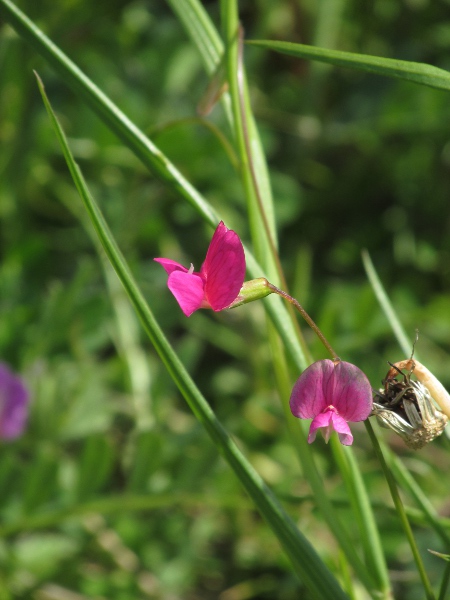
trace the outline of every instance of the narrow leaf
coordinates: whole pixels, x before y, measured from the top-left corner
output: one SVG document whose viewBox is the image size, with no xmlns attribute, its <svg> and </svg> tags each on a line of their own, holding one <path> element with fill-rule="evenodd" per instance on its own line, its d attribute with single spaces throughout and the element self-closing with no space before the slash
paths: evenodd
<svg viewBox="0 0 450 600">
<path fill-rule="evenodd" d="M 315 60 L 337 66 L 353 68 L 381 75 L 410 81 L 431 87 L 444 90 L 450 90 L 450 72 L 428 64 L 355 53 L 287 42 L 264 40 L 253 40 L 246 43 L 256 46 L 272 50 L 299 58 Z"/>
<path fill-rule="evenodd" d="M 362 253 L 362 259 L 366 274 L 373 289 L 377 299 L 394 333 L 401 348 L 407 357 L 411 353 L 411 342 L 406 335 L 405 331 L 389 299 L 378 275 L 368 252 L 365 249 Z"/>
</svg>

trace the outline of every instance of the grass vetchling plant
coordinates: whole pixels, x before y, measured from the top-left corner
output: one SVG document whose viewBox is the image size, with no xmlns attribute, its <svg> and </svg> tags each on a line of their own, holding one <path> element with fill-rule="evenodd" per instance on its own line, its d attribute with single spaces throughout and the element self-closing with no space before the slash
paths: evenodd
<svg viewBox="0 0 450 600">
<path fill-rule="evenodd" d="M 112 101 L 112 92 L 106 93 L 10 0 L 0 0 L 0 15 L 33 50 L 33 61 L 39 56 L 37 85 L 81 202 L 62 173 L 53 189 L 81 223 L 81 233 L 67 237 L 67 247 L 90 235 L 98 258 L 104 283 L 91 280 L 96 258 L 80 264 L 66 297 L 64 285 L 49 285 L 41 322 L 20 341 L 30 377 L 35 386 L 27 430 L 29 391 L 7 366 L 0 365 L 0 437 L 9 440 L 0 477 L 5 493 L 3 536 L 14 538 L 14 554 L 35 575 L 19 584 L 12 558 L 0 558 L 0 575 L 25 597 L 34 585 L 44 595 L 59 585 L 75 593 L 119 598 L 119 579 L 132 597 L 262 598 L 381 599 L 415 596 L 444 600 L 450 580 L 448 519 L 439 516 L 432 496 L 420 484 L 434 461 L 408 454 L 408 448 L 440 461 L 448 460 L 448 441 L 445 433 L 450 403 L 445 386 L 415 357 L 393 363 L 381 387 L 371 384 L 383 351 L 370 342 L 370 332 L 384 328 L 372 319 L 374 291 L 391 327 L 381 335 L 396 338 L 406 356 L 409 343 L 367 253 L 362 258 L 372 289 L 351 303 L 352 289 L 348 288 L 327 316 L 325 302 L 304 302 L 308 285 L 294 286 L 295 264 L 287 260 L 302 242 L 289 228 L 296 208 L 287 202 L 284 217 L 282 178 L 273 177 L 279 196 L 272 191 L 269 163 L 253 110 L 244 51 L 268 61 L 287 54 L 296 66 L 299 57 L 395 79 L 412 93 L 450 89 L 450 73 L 431 65 L 288 42 L 244 39 L 237 1 L 223 0 L 217 4 L 217 27 L 198 0 L 167 0 L 187 38 L 190 52 L 180 45 L 178 73 L 164 89 L 169 93 L 189 74 L 189 57 L 198 53 L 210 84 L 207 91 L 209 117 L 183 119 L 182 126 L 205 125 L 222 150 L 209 161 L 210 169 L 227 167 L 219 178 L 212 175 L 204 197 L 193 184 L 197 135 L 184 146 L 181 129 L 171 143 L 169 129 L 148 135 Z M 116 145 L 110 150 L 116 164 L 99 181 L 90 171 L 88 156 L 98 150 L 78 136 L 73 124 L 69 140 L 51 105 L 59 102 L 49 82 L 65 81 L 81 107 L 85 102 L 134 157 L 130 164 Z M 176 207 L 160 204 L 160 187 L 151 188 L 136 212 L 137 237 L 127 236 L 126 220 L 134 216 L 119 193 L 116 204 L 98 203 L 94 196 L 111 196 L 119 165 L 139 171 L 137 160 L 160 181 Z M 10 283 L 18 271 L 13 249 L 24 245 L 23 257 L 45 252 L 21 231 L 2 272 L 12 298 L 21 286 Z M 223 575 L 230 536 L 216 517 L 204 517 L 215 501 L 243 540 L 229 553 L 245 557 Z M 90 535 L 120 575 L 94 581 L 89 565 L 93 555 L 85 537 Z M 139 257 L 141 239 L 150 244 L 151 256 L 183 256 L 189 238 L 192 258 L 154 258 L 166 272 L 168 288 L 187 319 L 180 320 L 157 267 Z M 186 520 L 177 524 L 170 512 L 153 520 L 151 536 L 140 511 L 166 510 L 179 504 L 200 529 L 186 533 Z M 315 159 L 302 166 L 302 177 L 316 190 L 327 181 L 326 169 Z M 128 6 L 124 21 L 131 41 L 147 11 L 139 3 Z M 173 565 L 166 559 L 179 536 L 207 543 L 185 555 L 177 550 Z M 305 146 L 316 143 L 317 120 L 299 120 Z M 35 542 L 52 556 L 42 567 L 32 544 L 37 531 L 45 532 Z M 62 271 L 88 251 L 82 246 L 55 266 Z M 393 573 L 402 559 L 412 584 L 398 584 Z M 333 216 L 325 211 L 311 223 L 333 229 Z M 199 576 L 195 562 L 213 553 L 220 570 L 211 561 Z M 258 574 L 246 588 L 239 587 L 246 559 L 249 572 Z M 327 71 L 321 70 L 307 92 L 319 94 Z M 58 554 L 73 565 L 67 576 L 63 568 L 49 566 Z M 31 316 L 25 311 L 11 316 L 11 331 Z M 13 473 L 23 473 L 23 483 L 8 497 Z M 198 223 L 203 220 L 212 237 L 204 255 L 204 234 Z M 363 299 L 368 303 L 362 318 L 351 318 Z M 422 528 L 434 554 L 429 556 L 418 528 Z M 36 169 L 44 186 L 50 166 Z M 202 169 L 213 150 L 203 146 Z M 176 404 L 175 387 L 190 410 Z M 130 386 L 128 394 L 116 383 L 120 376 Z M 51 247 L 64 246 L 65 235 L 58 236 Z M 175 166 L 179 141 L 183 168 Z M 205 488 L 215 491 L 208 507 Z M 369 153 L 370 142 L 360 139 L 360 146 Z M 5 351 L 11 334 L 0 336 Z M 261 547 L 267 549 L 267 565 L 262 563 Z M 140 339 L 137 321 L 149 340 Z M 130 64 L 131 79 L 141 71 Z M 104 342 L 110 331 L 114 350 Z M 283 109 L 277 105 L 276 118 L 283 119 Z M 263 521 L 248 517 L 257 510 Z M 299 327 L 298 313 L 309 327 Z M 357 255 L 364 249 L 356 236 Z M 36 462 L 26 471 L 31 456 Z"/>
</svg>

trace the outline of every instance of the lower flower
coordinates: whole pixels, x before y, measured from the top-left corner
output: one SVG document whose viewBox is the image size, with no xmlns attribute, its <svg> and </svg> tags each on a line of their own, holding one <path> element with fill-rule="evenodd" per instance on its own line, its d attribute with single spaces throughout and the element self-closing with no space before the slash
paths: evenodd
<svg viewBox="0 0 450 600">
<path fill-rule="evenodd" d="M 295 384 L 290 399 L 290 406 L 293 416 L 304 419 L 313 419 L 309 431 L 308 442 L 312 443 L 316 439 L 317 430 L 321 430 L 327 443 L 333 431 L 338 434 L 340 442 L 344 445 L 350 445 L 354 442 L 348 423 L 365 420 L 370 414 L 372 409 L 372 390 L 366 375 L 357 367 L 353 364 L 341 361 L 322 360 L 314 363 L 304 371 Z"/>
</svg>

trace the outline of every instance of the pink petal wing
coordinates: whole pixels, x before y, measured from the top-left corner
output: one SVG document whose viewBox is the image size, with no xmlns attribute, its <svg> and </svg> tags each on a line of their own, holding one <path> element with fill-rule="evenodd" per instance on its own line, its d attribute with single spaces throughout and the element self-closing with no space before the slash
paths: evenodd
<svg viewBox="0 0 450 600">
<path fill-rule="evenodd" d="M 333 410 L 328 410 L 321 413 L 315 417 L 310 426 L 308 438 L 308 443 L 312 443 L 315 439 L 318 430 L 321 429 L 326 443 L 328 443 L 330 437 L 334 430 L 337 432 L 339 437 L 340 442 L 344 445 L 351 445 L 353 442 L 353 437 L 346 421 Z"/>
<path fill-rule="evenodd" d="M 308 443 L 312 443 L 315 439 L 318 430 L 321 429 L 324 438 L 327 443 L 333 430 L 332 425 L 331 417 L 333 412 L 329 411 L 326 411 L 322 412 L 315 417 L 311 423 L 309 431 L 308 439 Z"/>
<path fill-rule="evenodd" d="M 333 376 L 329 381 L 326 394 L 329 399 L 328 404 L 332 404 L 340 415 L 347 421 L 355 422 L 365 420 L 369 415 L 372 409 L 373 397 L 371 385 L 365 374 L 355 365 L 345 362 L 340 362 L 335 366 Z"/>
<path fill-rule="evenodd" d="M 165 270 L 169 275 L 173 272 L 177 270 L 187 273 L 189 271 L 184 266 L 170 259 L 162 258 L 154 258 L 153 260 L 157 262 L 162 265 Z"/>
<path fill-rule="evenodd" d="M 320 414 L 331 403 L 324 393 L 328 382 L 332 376 L 334 371 L 334 363 L 330 360 L 322 360 L 314 363 L 303 372 L 295 384 L 290 399 L 290 406 L 292 414 L 297 417 L 306 419 L 313 418 Z"/>
<path fill-rule="evenodd" d="M 213 310 L 218 311 L 222 310 L 231 304 L 237 297 L 244 281 L 246 267 L 244 250 L 240 238 L 234 231 L 227 229 L 223 222 L 220 222 L 213 236 L 204 262 L 201 269 L 201 275 L 206 279 L 205 290 L 207 300 Z"/>
<path fill-rule="evenodd" d="M 204 284 L 202 278 L 198 275 L 180 271 L 181 270 L 175 270 L 169 275 L 168 282 L 168 287 L 175 297 L 185 315 L 189 317 L 193 312 L 197 310 L 202 306 L 204 299 Z"/>
<path fill-rule="evenodd" d="M 332 415 L 332 427 L 338 434 L 339 439 L 342 445 L 352 445 L 353 441 L 353 437 L 347 421 L 342 417 L 340 415 L 333 412 Z"/>
</svg>

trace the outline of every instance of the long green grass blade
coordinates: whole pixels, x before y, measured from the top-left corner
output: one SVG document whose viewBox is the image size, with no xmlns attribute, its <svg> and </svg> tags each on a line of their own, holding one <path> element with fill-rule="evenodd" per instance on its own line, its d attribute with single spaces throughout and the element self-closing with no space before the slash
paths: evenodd
<svg viewBox="0 0 450 600">
<path fill-rule="evenodd" d="M 404 329 L 399 320 L 378 275 L 368 252 L 365 249 L 362 253 L 362 259 L 366 274 L 373 289 L 377 299 L 394 333 L 401 348 L 406 356 L 410 355 L 412 346 L 412 339 L 408 339 Z"/>
<path fill-rule="evenodd" d="M 387 459 L 388 463 L 401 487 L 412 497 L 421 510 L 427 521 L 435 530 L 438 536 L 440 537 L 446 548 L 450 548 L 450 536 L 440 521 L 439 516 L 437 512 L 427 496 L 420 487 L 398 457 L 391 452 L 389 454 L 384 448 L 384 452 Z"/>
<path fill-rule="evenodd" d="M 229 435 L 223 427 L 187 372 L 158 325 L 110 231 L 96 203 L 90 194 L 80 170 L 74 160 L 63 131 L 54 114 L 45 92 L 42 82 L 38 79 L 39 87 L 47 110 L 75 184 L 98 237 L 126 292 L 148 336 L 177 386 L 195 415 L 202 424 L 216 446 L 235 473 L 261 513 L 276 535 L 290 559 L 296 572 L 315 598 L 322 600 L 333 600 L 347 598 L 334 577 L 321 560 L 309 542 L 299 531 L 271 491 L 241 453 Z"/>
<path fill-rule="evenodd" d="M 336 66 L 353 68 L 381 75 L 410 81 L 442 90 L 450 90 L 450 72 L 427 64 L 341 51 L 294 43 L 265 40 L 253 40 L 246 43 L 256 46 L 272 50 L 299 58 L 315 60 Z"/>
<path fill-rule="evenodd" d="M 364 549 L 365 559 L 368 569 L 376 583 L 377 588 L 381 591 L 382 597 L 387 598 L 391 597 L 391 592 L 386 562 L 378 529 L 366 487 L 353 452 L 351 448 L 342 446 L 335 437 L 330 440 L 335 458 L 343 477 L 355 522 L 355 526 L 358 526 L 361 543 Z"/>
<path fill-rule="evenodd" d="M 242 58 L 240 54 L 240 32 L 236 0 L 222 0 L 222 18 L 227 50 L 227 71 L 234 118 L 236 143 L 241 160 L 242 175 L 246 192 L 253 240 L 257 257 L 269 272 L 271 277 L 277 277 L 280 281 L 284 279 L 278 259 L 275 241 L 272 235 L 271 225 L 273 216 L 269 211 L 263 197 L 259 195 L 261 184 L 256 175 L 252 149 L 255 145 L 254 138 L 255 133 L 249 124 L 254 122 L 247 91 L 247 87 Z M 327 499 L 325 490 L 311 451 L 303 437 L 299 439 L 298 429 L 292 437 L 300 459 L 304 473 L 310 485 L 325 520 L 357 575 L 371 593 L 387 598 L 389 588 L 386 567 L 379 554 L 380 547 L 375 543 L 373 548 L 366 550 L 366 555 L 373 560 L 368 562 L 369 569 L 363 563 L 356 552 L 348 533 L 341 523 L 339 517 Z M 277 369 L 277 381 L 281 398 L 288 398 L 290 382 L 283 381 L 286 370 L 281 363 Z M 275 364 L 285 361 L 283 349 L 277 346 L 277 340 L 268 332 Z M 360 496 L 362 498 L 364 485 L 361 477 L 357 478 L 358 469 L 354 462 L 354 468 L 348 472 L 347 480 L 352 480 L 354 487 L 359 484 Z M 292 419 L 289 409 L 284 405 L 288 422 Z M 370 508 L 366 506 L 365 517 L 369 516 Z"/>
<path fill-rule="evenodd" d="M 239 40 L 240 35 L 237 5 L 236 0 L 222 0 L 221 5 L 223 26 L 226 50 L 226 69 L 233 113 L 234 127 L 234 137 L 240 159 L 241 175 L 247 201 L 247 207 L 255 252 L 256 257 L 268 272 L 270 280 L 279 284 L 280 280 L 275 264 L 271 246 L 275 251 L 277 244 L 273 208 L 269 183 L 267 178 L 262 179 L 257 173 L 265 173 L 265 169 L 260 169 L 260 157 L 256 158 L 254 150 L 258 145 L 259 138 L 249 102 L 243 61 L 240 55 Z"/>
<path fill-rule="evenodd" d="M 196 46 L 208 75 L 212 79 L 217 78 L 217 86 L 221 86 L 224 73 L 223 69 L 224 51 L 224 46 L 219 34 L 202 4 L 196 0 L 166 0 L 184 28 L 192 43 Z M 231 125 L 233 120 L 229 94 L 225 91 L 221 96 L 221 101 L 226 115 Z"/>
<path fill-rule="evenodd" d="M 223 58 L 224 46 L 222 41 L 215 27 L 201 3 L 195 0 L 166 0 L 182 24 L 192 41 L 198 49 L 208 75 L 213 75 L 218 68 Z"/>
<path fill-rule="evenodd" d="M 429 600 L 435 600 L 435 596 L 418 547 L 411 528 L 395 479 L 384 457 L 382 447 L 373 429 L 369 419 L 365 421 L 366 430 L 370 437 L 372 444 L 385 476 L 397 514 L 409 544 L 420 577 L 424 588 L 425 597 Z"/>
</svg>

